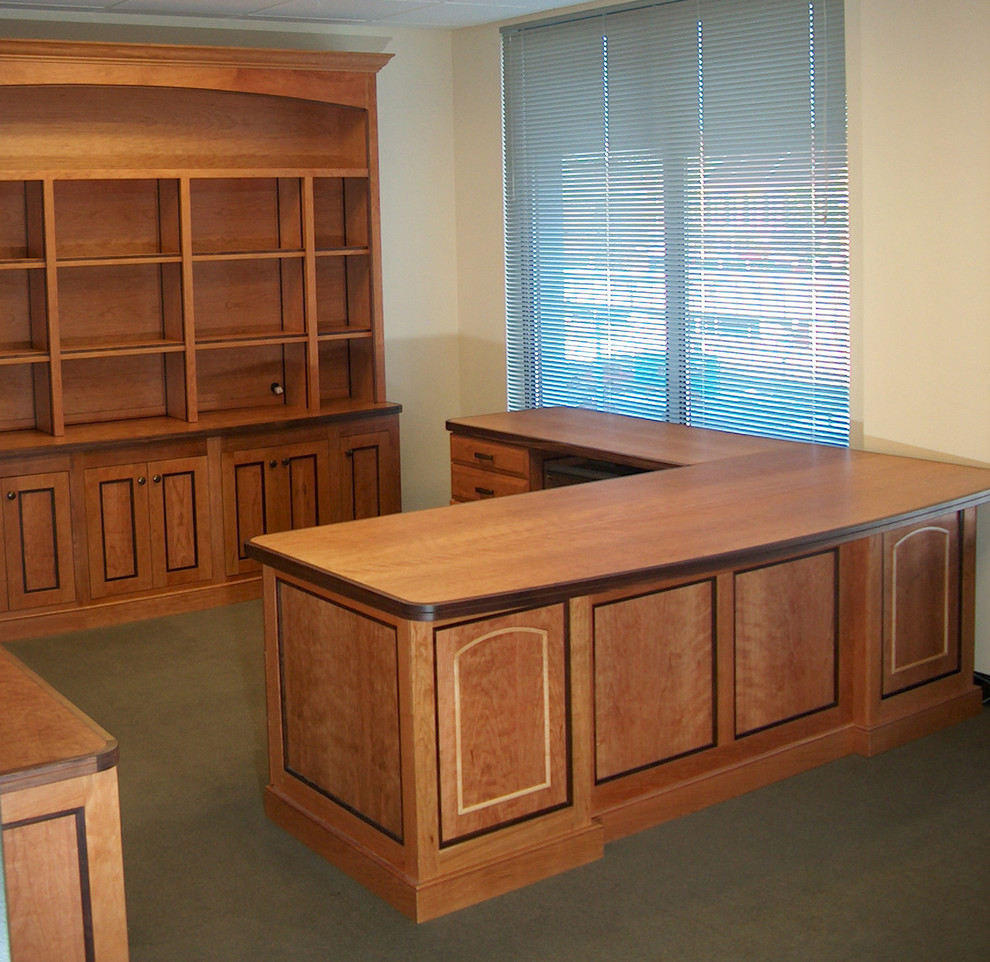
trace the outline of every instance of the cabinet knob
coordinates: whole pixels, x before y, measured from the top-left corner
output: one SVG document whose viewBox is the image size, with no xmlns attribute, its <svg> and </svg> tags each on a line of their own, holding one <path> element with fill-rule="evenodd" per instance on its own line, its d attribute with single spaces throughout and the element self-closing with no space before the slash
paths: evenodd
<svg viewBox="0 0 990 962">
<path fill-rule="evenodd" d="M 277 467 L 278 463 L 277 459 L 271 459 L 269 462 L 269 467 L 273 469 Z"/>
<path fill-rule="evenodd" d="M 494 496 L 495 493 L 493 489 L 481 487 L 475 487 L 475 492 L 480 495 L 485 497 L 489 497 Z"/>
<path fill-rule="evenodd" d="M 287 467 L 288 466 L 289 466 L 291 462 L 290 458 L 287 457 L 282 459 L 282 465 Z"/>
<path fill-rule="evenodd" d="M 137 479 L 137 485 L 142 486 L 146 484 L 146 478 L 143 476 L 139 476 Z"/>
<path fill-rule="evenodd" d="M 16 500 L 16 496 L 17 496 L 15 491 L 12 490 L 7 492 L 6 498 L 11 501 Z"/>
<path fill-rule="evenodd" d="M 475 459 L 487 461 L 494 461 L 494 455 L 490 453 L 480 452 L 475 451 L 474 454 Z"/>
<path fill-rule="evenodd" d="M 349 457 L 353 457 L 354 453 L 354 449 L 347 449 L 345 452 L 345 456 Z"/>
<path fill-rule="evenodd" d="M 157 474 L 152 477 L 152 481 L 156 484 L 160 484 L 162 479 L 161 475 Z"/>
</svg>

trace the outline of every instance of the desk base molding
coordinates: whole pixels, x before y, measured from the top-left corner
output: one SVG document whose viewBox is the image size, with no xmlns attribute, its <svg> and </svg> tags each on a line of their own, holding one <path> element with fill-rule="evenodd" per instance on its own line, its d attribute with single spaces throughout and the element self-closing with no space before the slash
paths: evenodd
<svg viewBox="0 0 990 962">
<path fill-rule="evenodd" d="M 806 771 L 850 754 L 848 729 L 844 727 L 804 739 L 747 759 L 656 790 L 594 813 L 604 827 L 606 843 L 616 840 Z"/>
<path fill-rule="evenodd" d="M 548 840 L 445 873 L 427 880 L 418 881 L 398 871 L 370 851 L 338 833 L 329 825 L 297 807 L 269 786 L 265 794 L 265 808 L 268 818 L 410 919 L 423 922 L 489 899 L 602 858 L 604 853 L 604 834 L 601 824 L 594 822 Z"/>
<path fill-rule="evenodd" d="M 976 687 L 914 713 L 884 722 L 868 729 L 856 724 L 843 725 L 669 785 L 593 812 L 590 824 L 573 828 L 560 835 L 481 860 L 472 865 L 455 867 L 435 877 L 417 881 L 312 813 L 301 809 L 271 786 L 266 789 L 265 806 L 268 818 L 412 920 L 424 922 L 603 858 L 606 844 L 853 754 L 871 757 L 980 714 L 981 691 Z"/>
<path fill-rule="evenodd" d="M 982 709 L 982 692 L 980 688 L 974 687 L 966 691 L 906 716 L 896 718 L 867 728 L 855 726 L 850 733 L 850 746 L 852 751 L 866 757 L 872 757 L 924 736 L 979 715 Z"/>
</svg>

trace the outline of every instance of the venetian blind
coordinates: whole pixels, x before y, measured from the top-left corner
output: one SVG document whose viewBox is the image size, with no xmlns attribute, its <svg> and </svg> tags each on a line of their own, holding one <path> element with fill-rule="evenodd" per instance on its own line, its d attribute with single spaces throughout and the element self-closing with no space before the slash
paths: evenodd
<svg viewBox="0 0 990 962">
<path fill-rule="evenodd" d="M 728 430 L 836 444 L 849 443 L 849 259 L 842 0 L 668 0 L 507 28 L 503 32 L 507 324 L 510 407 L 580 406 Z"/>
</svg>

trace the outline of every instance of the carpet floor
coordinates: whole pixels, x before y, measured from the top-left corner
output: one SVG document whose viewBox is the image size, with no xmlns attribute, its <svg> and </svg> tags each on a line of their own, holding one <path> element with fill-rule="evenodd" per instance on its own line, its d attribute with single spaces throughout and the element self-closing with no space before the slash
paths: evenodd
<svg viewBox="0 0 990 962">
<path fill-rule="evenodd" d="M 261 796 L 267 776 L 260 602 L 13 643 L 8 648 L 117 738 L 129 936 L 133 962 L 373 962 L 554 962 L 748 962 L 937 962 L 990 961 L 990 708 L 974 719 L 872 759 L 849 757 L 609 845 L 603 860 L 420 926 L 413 924 L 264 818 Z"/>
</svg>

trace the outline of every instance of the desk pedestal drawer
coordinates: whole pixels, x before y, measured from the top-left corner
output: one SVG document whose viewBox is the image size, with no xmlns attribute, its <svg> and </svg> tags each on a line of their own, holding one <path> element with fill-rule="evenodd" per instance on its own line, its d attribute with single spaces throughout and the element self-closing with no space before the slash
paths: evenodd
<svg viewBox="0 0 990 962">
<path fill-rule="evenodd" d="M 496 474 L 492 472 L 469 467 L 455 463 L 452 467 L 452 498 L 456 501 L 465 501 L 523 493 L 529 491 L 529 483 L 527 479 Z"/>
</svg>

